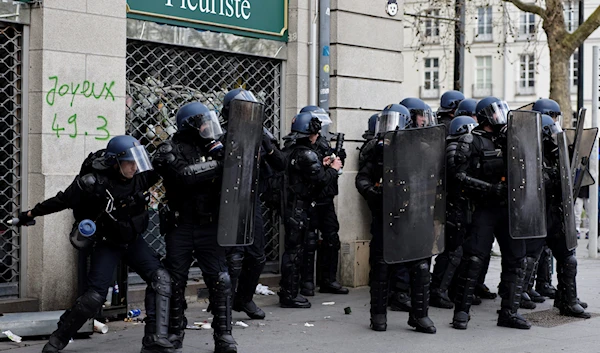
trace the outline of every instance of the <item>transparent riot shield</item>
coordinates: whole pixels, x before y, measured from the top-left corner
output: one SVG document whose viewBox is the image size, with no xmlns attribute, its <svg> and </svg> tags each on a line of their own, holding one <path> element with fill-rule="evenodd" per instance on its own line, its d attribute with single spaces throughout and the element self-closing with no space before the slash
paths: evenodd
<svg viewBox="0 0 600 353">
<path fill-rule="evenodd" d="M 225 154 L 218 231 L 218 243 L 222 246 L 250 245 L 253 241 L 253 233 L 255 204 L 258 195 L 259 158 L 262 139 L 264 114 L 264 105 L 258 102 L 239 100 L 232 100 L 230 107 L 230 116 L 227 129 L 227 134 L 225 146 Z"/>
<path fill-rule="evenodd" d="M 384 260 L 391 264 L 427 258 L 444 251 L 445 231 L 445 129 L 443 124 L 431 127 L 396 131 L 387 133 L 384 139 L 384 164 L 383 187 L 384 211 L 383 228 Z"/>
<path fill-rule="evenodd" d="M 527 111 L 511 111 L 508 116 L 507 137 L 507 154 L 506 159 L 508 172 L 507 176 L 509 219 L 509 226 L 511 237 L 517 239 L 542 238 L 546 236 L 545 190 L 543 186 L 541 116 L 539 112 Z"/>
</svg>

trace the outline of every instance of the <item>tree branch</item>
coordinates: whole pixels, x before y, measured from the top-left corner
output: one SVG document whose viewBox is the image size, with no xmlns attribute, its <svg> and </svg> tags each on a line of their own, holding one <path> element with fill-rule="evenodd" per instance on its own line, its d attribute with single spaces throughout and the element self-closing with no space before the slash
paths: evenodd
<svg viewBox="0 0 600 353">
<path fill-rule="evenodd" d="M 596 29 L 600 27 L 600 6 L 595 9 L 595 10 L 574 32 L 564 37 L 561 44 L 565 49 L 565 51 L 569 53 L 573 53 L 577 47 L 583 44 L 583 43 Z"/>
<path fill-rule="evenodd" d="M 547 20 L 547 15 L 545 9 L 539 6 L 532 3 L 525 3 L 520 0 L 501 0 L 505 2 L 511 3 L 521 10 L 527 12 L 536 14 L 542 18 L 543 20 Z"/>
</svg>

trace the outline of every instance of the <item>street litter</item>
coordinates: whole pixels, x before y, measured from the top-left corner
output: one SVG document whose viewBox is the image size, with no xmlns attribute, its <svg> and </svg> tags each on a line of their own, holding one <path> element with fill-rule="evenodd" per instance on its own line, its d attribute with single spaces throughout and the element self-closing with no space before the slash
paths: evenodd
<svg viewBox="0 0 600 353">
<path fill-rule="evenodd" d="M 186 329 L 191 330 L 200 330 L 201 328 L 199 326 L 191 325 L 186 325 Z"/>
<path fill-rule="evenodd" d="M 328 305 L 333 305 L 336 303 L 334 302 L 323 302 L 322 305 L 327 305 L 330 306 Z"/>
<path fill-rule="evenodd" d="M 94 320 L 94 331 L 99 333 L 106 334 L 108 331 L 108 326 L 102 323 L 97 320 Z"/>
<path fill-rule="evenodd" d="M 331 319 L 331 316 L 325 316 L 324 319 Z"/>
<path fill-rule="evenodd" d="M 348 307 L 344 308 L 345 315 L 346 314 L 348 315 L 351 314 L 351 308 L 349 307 Z"/>
<path fill-rule="evenodd" d="M 235 321 L 235 326 L 239 326 L 245 328 L 249 326 L 249 325 L 245 323 L 242 321 L 237 321 L 236 323 Z"/>
<path fill-rule="evenodd" d="M 23 338 L 13 333 L 9 330 L 6 331 L 2 332 L 5 335 L 12 341 L 17 343 L 21 343 L 22 339 Z"/>
<path fill-rule="evenodd" d="M 259 283 L 256 288 L 255 292 L 256 294 L 265 295 L 272 295 L 276 294 L 274 292 L 270 290 L 268 286 L 265 286 Z"/>
<path fill-rule="evenodd" d="M 307 323 L 304 324 L 305 327 L 314 327 L 314 324 L 311 324 L 307 322 Z"/>
</svg>

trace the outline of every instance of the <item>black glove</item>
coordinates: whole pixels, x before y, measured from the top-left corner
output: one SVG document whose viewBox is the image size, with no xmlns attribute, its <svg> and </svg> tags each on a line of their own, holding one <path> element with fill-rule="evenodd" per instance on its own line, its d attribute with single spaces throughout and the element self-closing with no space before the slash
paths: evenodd
<svg viewBox="0 0 600 353">
<path fill-rule="evenodd" d="M 263 133 L 262 138 L 262 146 L 264 150 L 267 154 L 270 154 L 275 148 L 272 142 L 272 141 L 268 135 Z"/>
<path fill-rule="evenodd" d="M 371 186 L 367 191 L 367 196 L 368 202 L 372 203 L 370 202 L 376 203 L 381 201 L 382 199 L 382 187 L 380 186 Z"/>
<path fill-rule="evenodd" d="M 507 186 L 505 183 L 501 182 L 499 182 L 501 183 L 493 184 L 491 189 L 490 192 L 491 193 L 497 196 L 507 197 L 508 196 L 507 192 L 508 192 Z"/>
<path fill-rule="evenodd" d="M 28 226 L 33 224 L 30 224 L 34 221 L 34 217 L 27 216 L 29 211 L 23 211 L 25 212 L 21 212 L 18 217 L 19 221 L 20 222 L 16 225 L 19 226 Z"/>
<path fill-rule="evenodd" d="M 309 122 L 308 131 L 311 134 L 316 134 L 320 132 L 321 128 L 322 125 L 320 120 L 317 118 L 313 117 Z"/>
</svg>

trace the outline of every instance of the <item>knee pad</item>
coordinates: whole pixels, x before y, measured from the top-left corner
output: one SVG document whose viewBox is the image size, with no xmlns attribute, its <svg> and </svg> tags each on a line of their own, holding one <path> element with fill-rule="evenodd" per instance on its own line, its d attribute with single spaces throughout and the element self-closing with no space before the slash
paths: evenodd
<svg viewBox="0 0 600 353">
<path fill-rule="evenodd" d="M 163 268 L 159 268 L 153 273 L 152 278 L 152 287 L 159 295 L 163 296 L 170 297 L 172 293 L 171 282 L 171 278 L 167 270 Z"/>
<path fill-rule="evenodd" d="M 105 300 L 105 298 L 95 291 L 90 289 L 83 294 L 78 300 L 79 304 L 79 308 L 80 312 L 88 317 L 91 317 L 96 314 L 101 307 Z"/>
<path fill-rule="evenodd" d="M 220 272 L 214 280 L 214 284 L 215 288 L 218 292 L 229 293 L 230 295 L 231 291 L 231 279 L 229 273 L 225 272 Z"/>
<path fill-rule="evenodd" d="M 244 259 L 244 254 L 239 252 L 235 252 L 228 255 L 227 256 L 227 261 L 229 269 L 229 270 L 233 275 L 237 277 L 241 271 Z"/>
<path fill-rule="evenodd" d="M 567 256 L 563 261 L 564 265 L 570 267 L 577 267 L 577 260 L 575 256 L 571 255 L 569 256 Z"/>
</svg>

